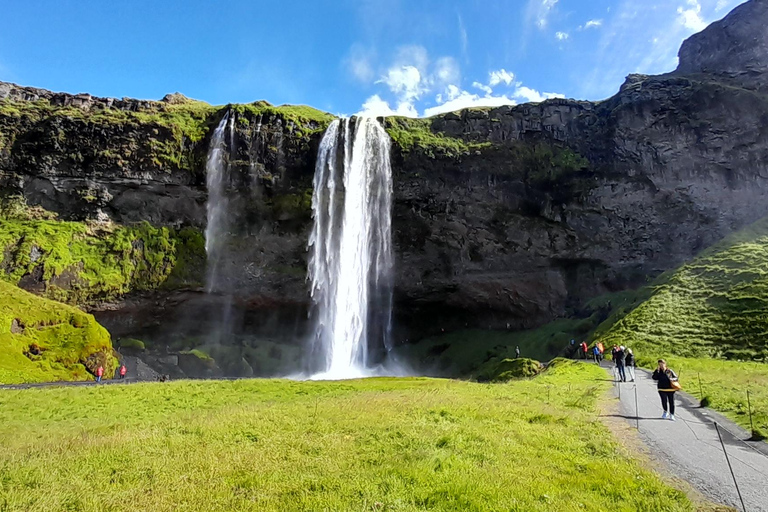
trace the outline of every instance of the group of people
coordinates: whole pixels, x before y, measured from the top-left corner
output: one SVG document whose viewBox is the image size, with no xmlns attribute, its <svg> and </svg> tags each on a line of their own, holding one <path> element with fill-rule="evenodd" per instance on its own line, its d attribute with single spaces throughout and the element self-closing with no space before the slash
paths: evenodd
<svg viewBox="0 0 768 512">
<path fill-rule="evenodd" d="M 661 417 L 675 422 L 675 392 L 681 388 L 678 381 L 678 376 L 672 369 L 668 368 L 665 359 L 659 359 L 651 378 L 657 382 L 657 388 L 661 401 L 663 412 Z M 621 345 L 614 345 L 611 350 L 611 358 L 614 364 L 614 370 L 617 380 L 621 382 L 636 382 L 636 360 L 632 349 Z M 589 352 L 587 342 L 581 342 L 576 350 L 575 340 L 571 340 L 572 353 L 576 356 L 587 359 L 589 353 L 598 365 L 604 358 L 604 344 L 598 341 Z"/>
<path fill-rule="evenodd" d="M 100 364 L 96 371 L 96 383 L 101 382 L 102 378 L 104 374 L 104 368 Z M 127 371 L 126 364 L 122 363 L 118 371 L 119 379 L 124 379 L 126 375 Z"/>
</svg>

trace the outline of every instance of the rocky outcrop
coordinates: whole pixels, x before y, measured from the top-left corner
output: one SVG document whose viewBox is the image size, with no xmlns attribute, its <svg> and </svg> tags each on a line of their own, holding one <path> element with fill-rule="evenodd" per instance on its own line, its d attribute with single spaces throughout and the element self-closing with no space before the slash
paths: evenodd
<svg viewBox="0 0 768 512">
<path fill-rule="evenodd" d="M 727 79 L 735 80 L 740 86 L 766 91 L 768 87 L 768 37 L 768 0 L 751 0 L 737 7 L 723 19 L 712 24 L 700 33 L 694 35 L 684 42 L 679 53 L 679 66 L 676 73 L 683 74 L 692 74 L 703 73 Z"/>
<path fill-rule="evenodd" d="M 489 109 L 474 109 L 421 120 L 382 119 L 393 138 L 394 193 L 393 224 L 396 252 L 395 309 L 398 341 L 413 340 L 432 333 L 471 326 L 517 329 L 534 327 L 558 317 L 594 296 L 637 286 L 688 259 L 722 237 L 768 213 L 768 97 L 764 96 L 766 0 L 752 0 L 682 45 L 679 70 L 667 76 L 630 76 L 615 97 L 600 103 L 564 100 Z M 145 219 L 160 225 L 205 227 L 205 160 L 211 132 L 228 108 L 238 116 L 230 154 L 230 249 L 222 267 L 223 288 L 232 292 L 238 327 L 272 343 L 306 332 L 306 243 L 311 222 L 310 195 L 316 149 L 327 116 L 258 103 L 215 108 L 176 96 L 157 103 L 63 95 L 3 84 L 0 91 L 0 161 L 0 186 L 70 220 L 107 218 L 123 224 Z M 190 338 L 203 335 L 192 324 L 223 304 L 211 305 L 195 292 L 168 289 L 111 303 L 102 315 L 107 326 L 125 337 L 139 331 L 143 340 L 164 339 L 184 324 Z M 242 358 L 258 375 L 259 357 Z"/>
</svg>

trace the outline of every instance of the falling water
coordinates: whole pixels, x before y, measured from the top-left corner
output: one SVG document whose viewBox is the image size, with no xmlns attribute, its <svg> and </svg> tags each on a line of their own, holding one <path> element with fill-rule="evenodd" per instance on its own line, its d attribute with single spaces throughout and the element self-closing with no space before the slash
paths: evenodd
<svg viewBox="0 0 768 512">
<path fill-rule="evenodd" d="M 205 286 L 208 293 L 218 291 L 218 269 L 224 242 L 223 238 L 226 227 L 227 200 L 226 196 L 227 168 L 225 134 L 230 119 L 234 122 L 234 116 L 227 112 L 215 130 L 211 139 L 206 165 L 206 176 L 208 199 L 206 206 L 207 212 L 207 224 L 205 232 L 205 247 L 207 258 L 206 281 Z M 233 131 L 230 121 L 229 129 L 233 138 Z"/>
<path fill-rule="evenodd" d="M 309 243 L 311 254 L 308 273 L 313 303 L 313 315 L 316 325 L 312 354 L 320 378 L 347 378 L 365 375 L 370 359 L 369 349 L 389 349 L 391 317 L 391 284 L 392 262 L 390 209 L 392 192 L 390 159 L 390 139 L 381 125 L 372 118 L 335 120 L 327 130 L 321 142 L 315 173 L 312 203 L 314 224 Z"/>
</svg>

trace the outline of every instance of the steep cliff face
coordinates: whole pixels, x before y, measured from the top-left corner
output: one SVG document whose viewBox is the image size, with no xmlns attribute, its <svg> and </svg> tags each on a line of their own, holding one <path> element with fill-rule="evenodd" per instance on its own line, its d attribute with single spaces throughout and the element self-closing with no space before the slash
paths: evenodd
<svg viewBox="0 0 768 512">
<path fill-rule="evenodd" d="M 765 0 L 752 0 L 682 45 L 679 70 L 667 76 L 630 76 L 615 97 L 599 103 L 565 100 L 490 109 L 472 109 L 424 120 L 382 119 L 393 139 L 397 339 L 411 341 L 427 334 L 469 326 L 518 329 L 538 326 L 603 293 L 637 286 L 695 255 L 699 250 L 768 213 L 768 97 L 764 93 L 768 13 Z M 205 157 L 211 133 L 228 108 L 238 116 L 230 159 L 231 237 L 223 275 L 242 325 L 268 336 L 301 337 L 308 299 L 305 279 L 311 184 L 318 141 L 331 116 L 303 107 L 273 107 L 263 103 L 214 107 L 173 94 L 158 102 L 97 99 L 0 84 L 0 185 L 5 193 L 77 221 L 109 220 L 126 225 L 144 219 L 155 225 L 201 230 L 205 227 Z M 200 296 L 185 278 L 182 292 L 169 285 L 151 295 L 127 295 L 100 316 L 115 333 L 163 337 L 165 330 L 189 325 L 191 337 L 204 335 L 199 327 L 214 298 Z"/>
</svg>

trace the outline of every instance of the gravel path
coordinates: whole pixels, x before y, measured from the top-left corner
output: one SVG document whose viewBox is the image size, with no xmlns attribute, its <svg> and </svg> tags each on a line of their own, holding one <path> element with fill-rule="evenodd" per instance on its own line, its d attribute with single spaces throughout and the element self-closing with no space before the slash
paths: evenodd
<svg viewBox="0 0 768 512">
<path fill-rule="evenodd" d="M 661 420 L 662 409 L 655 383 L 647 372 L 638 369 L 636 382 L 618 383 L 614 384 L 614 392 L 620 395 L 619 414 L 635 427 L 639 419 L 639 434 L 656 458 L 668 466 L 659 468 L 661 475 L 667 470 L 687 481 L 711 500 L 743 510 L 714 423 L 718 424 L 747 512 L 768 512 L 768 443 L 743 441 L 750 437 L 745 431 L 717 413 L 695 406 L 692 398 L 680 393 L 676 394 L 676 421 Z M 637 393 L 638 415 L 635 404 L 635 389 Z"/>
</svg>

